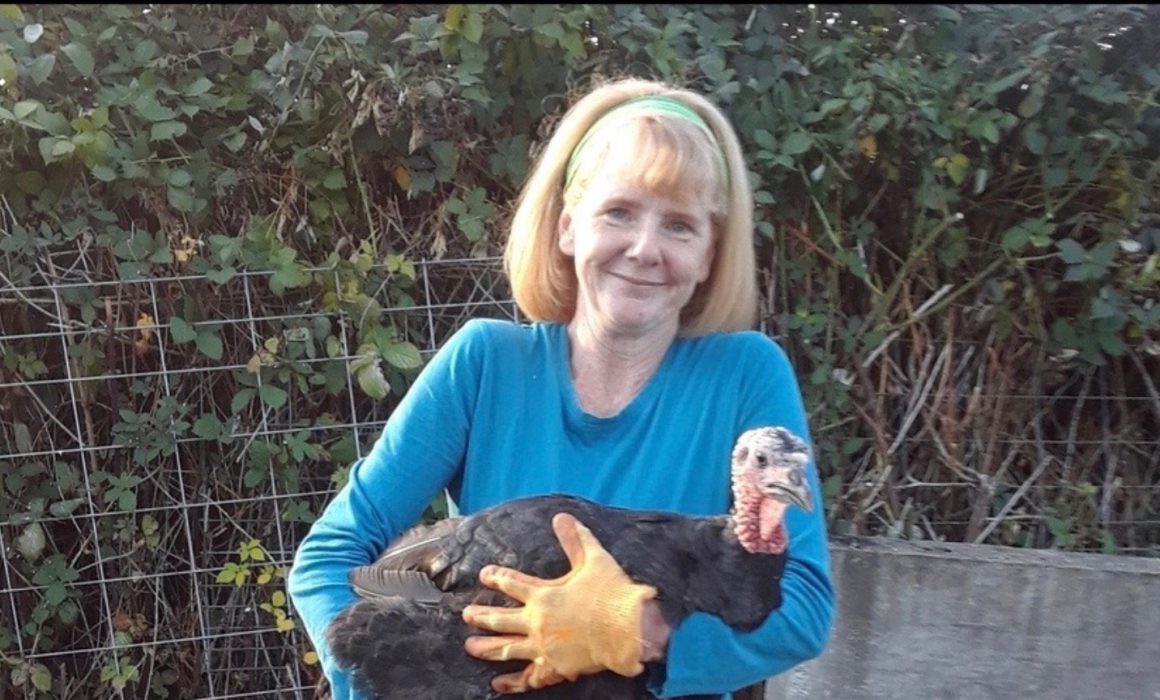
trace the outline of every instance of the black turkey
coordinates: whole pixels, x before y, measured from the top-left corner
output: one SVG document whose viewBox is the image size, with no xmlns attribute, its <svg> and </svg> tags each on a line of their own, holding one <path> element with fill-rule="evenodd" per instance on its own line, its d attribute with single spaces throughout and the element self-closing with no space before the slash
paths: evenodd
<svg viewBox="0 0 1160 700">
<path fill-rule="evenodd" d="M 805 472 L 810 450 L 802 440 L 783 428 L 760 428 L 743 433 L 732 452 L 733 513 L 728 516 L 700 517 L 606 507 L 578 497 L 556 495 L 516 499 L 469 516 L 453 518 L 411 530 L 398 539 L 373 564 L 353 570 L 350 581 L 362 599 L 338 616 L 328 628 L 328 641 L 340 666 L 351 671 L 354 687 L 366 696 L 383 700 L 485 700 L 500 697 L 489 685 L 494 676 L 524 669 L 528 661 L 488 662 L 471 657 L 463 650 L 466 637 L 483 632 L 462 622 L 461 613 L 468 604 L 517 605 L 506 595 L 479 585 L 478 573 L 487 564 L 498 564 L 546 579 L 566 575 L 570 566 L 550 524 L 555 513 L 570 513 L 589 528 L 633 580 L 656 587 L 663 618 L 673 627 L 695 610 L 713 614 L 741 632 L 756 629 L 781 602 L 780 578 L 785 565 L 787 537 L 782 520 L 789 503 L 808 510 L 813 506 Z M 646 673 L 632 679 L 606 672 L 514 696 L 531 700 L 633 700 L 653 697 L 645 688 Z"/>
</svg>

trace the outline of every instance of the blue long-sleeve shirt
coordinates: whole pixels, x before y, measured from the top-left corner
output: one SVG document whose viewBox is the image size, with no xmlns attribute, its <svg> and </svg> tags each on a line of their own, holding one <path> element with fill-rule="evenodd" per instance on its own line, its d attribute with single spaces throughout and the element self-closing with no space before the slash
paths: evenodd
<svg viewBox="0 0 1160 700">
<path fill-rule="evenodd" d="M 337 668 L 325 640 L 325 627 L 356 598 L 347 580 L 350 570 L 373 561 L 391 540 L 413 525 L 436 494 L 446 486 L 462 513 L 467 515 L 512 498 L 562 492 L 625 508 L 670 510 L 696 515 L 724 514 L 731 506 L 730 457 L 735 439 L 748 428 L 781 425 L 809 441 L 807 421 L 795 376 L 785 354 L 771 339 L 757 332 L 723 333 L 675 341 L 642 391 L 616 416 L 602 419 L 583 412 L 571 382 L 567 328 L 558 324 L 475 320 L 464 325 L 431 360 L 391 416 L 371 452 L 351 468 L 349 480 L 312 527 L 298 551 L 288 582 L 289 593 L 331 682 L 335 700 L 355 698 L 348 675 Z M 660 697 L 722 693 L 765 679 L 819 654 L 827 641 L 835 609 L 822 507 L 809 513 L 790 507 L 785 520 L 790 539 L 789 558 L 782 580 L 783 605 L 756 630 L 741 634 L 709 614 L 694 613 L 672 631 L 665 664 L 650 665 L 649 688 Z M 815 503 L 822 503 L 816 469 L 809 469 Z"/>
</svg>

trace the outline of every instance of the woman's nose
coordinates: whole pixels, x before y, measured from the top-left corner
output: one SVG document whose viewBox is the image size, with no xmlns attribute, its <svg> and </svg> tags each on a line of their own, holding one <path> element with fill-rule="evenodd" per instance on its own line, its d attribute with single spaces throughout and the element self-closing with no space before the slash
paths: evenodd
<svg viewBox="0 0 1160 700">
<path fill-rule="evenodd" d="M 660 248 L 661 244 L 659 225 L 645 221 L 638 229 L 631 245 L 626 253 L 629 258 L 644 264 L 650 264 L 658 262 L 661 256 Z"/>
</svg>

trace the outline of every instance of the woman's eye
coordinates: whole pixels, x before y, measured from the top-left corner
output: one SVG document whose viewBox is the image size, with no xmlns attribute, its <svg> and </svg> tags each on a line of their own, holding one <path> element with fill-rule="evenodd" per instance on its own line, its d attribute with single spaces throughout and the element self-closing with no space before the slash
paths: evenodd
<svg viewBox="0 0 1160 700">
<path fill-rule="evenodd" d="M 695 232 L 694 228 L 684 221 L 672 221 L 669 226 L 670 230 L 675 234 L 685 236 L 693 234 Z"/>
<path fill-rule="evenodd" d="M 629 213 L 627 209 L 619 207 L 615 207 L 606 211 L 606 216 L 614 220 L 625 220 L 629 218 Z"/>
</svg>

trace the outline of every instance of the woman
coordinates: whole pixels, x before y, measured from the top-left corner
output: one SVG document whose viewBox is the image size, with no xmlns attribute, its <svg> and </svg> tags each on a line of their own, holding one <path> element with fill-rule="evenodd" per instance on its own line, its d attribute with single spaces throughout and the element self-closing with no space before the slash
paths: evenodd
<svg viewBox="0 0 1160 700">
<path fill-rule="evenodd" d="M 701 96 L 653 82 L 628 79 L 597 88 L 579 101 L 560 122 L 522 193 L 504 258 L 515 298 L 531 325 L 477 320 L 466 324 L 429 363 L 391 418 L 371 453 L 352 467 L 349 480 L 304 539 L 290 575 L 289 590 L 338 698 L 352 697 L 348 678 L 332 665 L 323 634 L 328 623 L 355 600 L 346 578 L 350 570 L 373 560 L 389 542 L 417 520 L 425 506 L 445 485 L 465 515 L 516 497 L 556 492 L 578 495 L 613 506 L 704 514 L 726 513 L 730 505 L 729 457 L 735 438 L 750 427 L 780 425 L 808 440 L 808 427 L 794 373 L 779 346 L 751 329 L 757 309 L 750 188 L 737 137 L 724 115 Z M 821 509 L 787 513 L 790 559 L 782 580 L 783 604 L 758 630 L 742 635 L 709 615 L 695 614 L 671 631 L 664 626 L 654 602 L 621 586 L 627 603 L 577 635 L 617 649 L 615 662 L 582 648 L 555 649 L 554 611 L 544 611 L 515 628 L 500 623 L 493 609 L 468 608 L 464 619 L 506 636 L 468 639 L 467 652 L 482 658 L 550 659 L 547 671 L 500 676 L 492 685 L 503 692 L 515 692 L 605 668 L 627 675 L 647 671 L 650 690 L 660 697 L 725 693 L 772 676 L 822 652 L 835 610 Z M 606 598 L 616 570 L 596 584 L 580 578 L 569 596 Z M 484 583 L 503 589 L 528 578 L 503 569 Z M 809 470 L 816 501 L 820 493 L 815 470 Z"/>
</svg>

